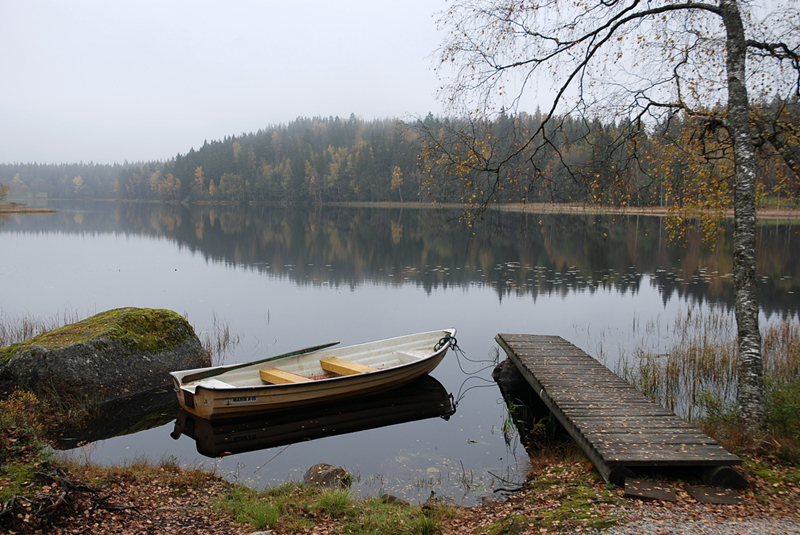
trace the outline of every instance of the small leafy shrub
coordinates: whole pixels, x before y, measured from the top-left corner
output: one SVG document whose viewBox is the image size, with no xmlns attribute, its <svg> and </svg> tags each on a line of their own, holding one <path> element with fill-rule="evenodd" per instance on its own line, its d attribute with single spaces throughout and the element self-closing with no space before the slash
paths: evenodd
<svg viewBox="0 0 800 535">
<path fill-rule="evenodd" d="M 783 461 L 795 465 L 800 464 L 800 377 L 788 382 L 777 382 L 769 381 L 767 385 L 767 394 L 766 398 L 768 423 L 770 433 L 777 446 L 776 456 Z"/>
<path fill-rule="evenodd" d="M 40 474 L 47 472 L 53 455 L 44 440 L 44 429 L 39 417 L 41 402 L 31 393 L 18 391 L 11 394 L 7 399 L 0 401 L 0 508 L 9 514 L 0 515 L 0 533 L 6 528 L 5 522 L 17 523 L 18 518 L 10 513 L 16 510 L 15 505 L 21 508 L 23 503 L 31 504 L 41 487 Z"/>
<path fill-rule="evenodd" d="M 0 402 L 0 459 L 4 463 L 18 461 L 36 451 L 41 451 L 44 447 L 44 428 L 41 418 L 42 410 L 41 403 L 35 395 L 29 392 L 15 391 L 6 399 Z"/>
<path fill-rule="evenodd" d="M 772 456 L 786 463 L 794 465 L 800 464 L 800 393 L 800 377 L 790 381 L 782 381 L 769 377 L 766 382 L 766 396 L 767 430 L 769 434 L 762 443 L 762 453 Z M 702 393 L 698 398 L 698 404 L 705 415 L 695 420 L 702 430 L 717 440 L 725 447 L 733 451 L 743 451 L 749 443 L 757 442 L 742 434 L 739 419 L 738 407 L 734 401 L 725 401 L 708 393 Z"/>
<path fill-rule="evenodd" d="M 724 400 L 719 397 L 708 392 L 700 392 L 697 397 L 697 405 L 700 409 L 702 416 L 697 417 L 692 421 L 707 434 L 715 439 L 728 449 L 735 450 L 740 450 L 746 442 L 741 435 L 738 408 L 734 402 Z"/>
</svg>

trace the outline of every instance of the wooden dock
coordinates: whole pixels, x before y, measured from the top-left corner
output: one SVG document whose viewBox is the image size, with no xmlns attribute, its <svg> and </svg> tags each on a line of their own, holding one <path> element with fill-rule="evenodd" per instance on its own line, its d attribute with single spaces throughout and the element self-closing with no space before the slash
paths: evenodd
<svg viewBox="0 0 800 535">
<path fill-rule="evenodd" d="M 707 484 L 726 484 L 740 487 L 745 481 L 731 466 L 741 464 L 741 459 L 722 448 L 716 441 L 660 405 L 646 398 L 641 392 L 580 349 L 558 336 L 514 334 L 497 334 L 497 341 L 546 405 L 581 447 L 606 481 L 621 485 L 626 477 L 634 477 L 635 468 L 703 467 Z"/>
</svg>

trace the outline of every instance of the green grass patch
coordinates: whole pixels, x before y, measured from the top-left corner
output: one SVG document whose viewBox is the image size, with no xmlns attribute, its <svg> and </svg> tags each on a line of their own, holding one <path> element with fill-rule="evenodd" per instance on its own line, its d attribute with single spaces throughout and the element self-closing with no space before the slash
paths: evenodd
<svg viewBox="0 0 800 535">
<path fill-rule="evenodd" d="M 425 507 L 411 506 L 399 503 L 388 503 L 377 498 L 370 498 L 356 502 L 351 514 L 346 515 L 340 523 L 343 532 L 365 535 L 413 534 L 430 535 L 441 533 L 444 523 L 459 514 L 459 510 L 451 506 L 437 504 Z"/>
<path fill-rule="evenodd" d="M 534 518 L 534 524 L 537 528 L 556 529 L 573 529 L 579 527 L 586 529 L 606 529 L 619 523 L 621 518 L 608 517 L 598 513 L 595 509 L 596 504 L 602 504 L 615 503 L 621 505 L 625 502 L 604 485 L 597 474 L 593 471 L 588 474 L 570 478 L 565 481 L 561 478 L 546 476 L 533 481 L 534 497 L 537 493 L 559 489 L 555 507 L 540 509 Z"/>
<path fill-rule="evenodd" d="M 280 506 L 253 490 L 241 487 L 234 487 L 229 495 L 222 499 L 220 503 L 221 508 L 231 513 L 237 522 L 251 525 L 256 529 L 262 530 L 272 528 L 276 526 L 281 516 Z"/>
<path fill-rule="evenodd" d="M 19 496 L 26 497 L 33 494 L 38 491 L 40 487 L 34 484 L 37 472 L 42 468 L 35 463 L 15 463 L 13 464 L 6 464 L 0 467 L 0 478 L 4 479 L 0 487 L 0 506 Z"/>
<path fill-rule="evenodd" d="M 397 503 L 387 503 L 377 498 L 354 499 L 349 491 L 325 489 L 293 483 L 289 483 L 268 490 L 256 491 L 242 487 L 233 487 L 229 493 L 218 501 L 217 506 L 240 522 L 249 524 L 256 529 L 270 529 L 278 526 L 299 532 L 317 523 L 336 524 L 336 532 L 368 535 L 413 534 L 431 535 L 441 532 L 444 522 L 456 514 L 457 509 L 447 506 L 418 507 Z"/>
<path fill-rule="evenodd" d="M 482 533 L 486 535 L 514 535 L 531 532 L 532 528 L 536 526 L 536 520 L 521 514 L 512 514 L 488 526 Z"/>
<path fill-rule="evenodd" d="M 311 503 L 315 496 L 314 489 L 303 487 L 290 483 L 260 492 L 246 487 L 238 486 L 231 487 L 230 492 L 218 500 L 217 507 L 229 514 L 239 522 L 249 524 L 258 529 L 268 529 L 277 526 L 279 521 L 282 526 L 300 530 L 311 525 L 310 519 Z"/>
<path fill-rule="evenodd" d="M 485 528 L 482 532 L 486 535 L 550 532 L 569 532 L 607 529 L 623 521 L 625 516 L 608 516 L 608 506 L 623 506 L 625 502 L 612 489 L 605 485 L 594 470 L 589 469 L 586 463 L 569 463 L 550 467 L 539 475 L 532 478 L 526 492 L 532 506 L 526 514 L 517 513 L 501 519 Z"/>
<path fill-rule="evenodd" d="M 348 512 L 354 510 L 353 501 L 349 491 L 336 489 L 326 489 L 321 492 L 311 504 L 312 510 L 318 514 L 327 515 L 334 518 L 342 517 Z"/>
</svg>

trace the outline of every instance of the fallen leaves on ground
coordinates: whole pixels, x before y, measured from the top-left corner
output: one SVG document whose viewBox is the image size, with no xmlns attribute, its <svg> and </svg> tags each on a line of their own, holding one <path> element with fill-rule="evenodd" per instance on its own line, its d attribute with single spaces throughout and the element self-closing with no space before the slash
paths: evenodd
<svg viewBox="0 0 800 535">
<path fill-rule="evenodd" d="M 118 535 L 203 533 L 225 535 L 243 535 L 253 533 L 253 529 L 232 522 L 230 518 L 218 512 L 212 505 L 216 497 L 227 490 L 230 484 L 210 474 L 199 477 L 193 471 L 189 486 L 183 478 L 191 472 L 178 469 L 152 468 L 139 473 L 110 471 L 109 475 L 91 483 L 71 476 L 39 474 L 53 481 L 42 486 L 41 491 L 21 505 L 14 508 L 14 520 L 8 529 L 3 522 L 3 527 L 9 535 L 37 533 L 57 535 L 70 535 L 111 533 Z"/>
<path fill-rule="evenodd" d="M 588 461 L 577 461 L 566 464 L 556 464 L 535 475 L 522 491 L 510 497 L 505 503 L 489 508 L 467 508 L 462 516 L 452 522 L 444 532 L 449 535 L 456 534 L 486 533 L 492 525 L 491 533 L 574 533 L 591 532 L 592 528 L 586 526 L 586 519 L 595 517 L 603 519 L 618 520 L 623 524 L 629 521 L 646 521 L 656 525 L 664 525 L 667 533 L 671 532 L 669 527 L 678 523 L 697 521 L 707 524 L 736 524 L 747 520 L 787 518 L 800 521 L 800 483 L 796 474 L 775 481 L 752 475 L 748 477 L 749 488 L 742 494 L 746 501 L 743 505 L 714 505 L 698 503 L 686 491 L 687 482 L 668 478 L 663 481 L 677 489 L 677 502 L 667 502 L 625 498 L 623 489 L 618 487 L 609 490 L 596 474 Z M 577 514 L 572 519 L 548 521 L 548 513 L 562 507 L 575 489 L 576 481 L 591 486 L 599 496 L 604 491 L 613 493 L 614 499 L 597 500 L 589 504 L 588 515 Z M 536 485 L 537 480 L 546 481 L 548 485 Z"/>
<path fill-rule="evenodd" d="M 212 505 L 218 497 L 229 491 L 231 484 L 211 474 L 175 467 L 142 469 L 96 469 L 91 473 L 50 474 L 34 499 L 14 504 L 14 523 L 5 533 L 13 534 L 44 533 L 56 535 L 67 535 L 112 533 L 116 535 L 171 533 L 178 534 L 201 533 L 212 535 L 248 535 L 256 530 L 252 526 L 239 524 Z M 599 519 L 612 521 L 647 520 L 655 525 L 669 525 L 677 520 L 710 523 L 733 523 L 755 518 L 800 518 L 800 485 L 796 475 L 766 479 L 759 476 L 748 476 L 750 487 L 744 493 L 746 504 L 733 506 L 698 504 L 685 491 L 685 483 L 673 480 L 668 482 L 677 488 L 677 502 L 671 503 L 623 498 L 623 489 L 607 487 L 597 476 L 588 462 L 582 460 L 549 466 L 533 476 L 523 489 L 503 502 L 481 507 L 467 507 L 443 526 L 443 533 L 450 535 L 484 533 L 493 525 L 495 533 L 584 533 L 592 530 L 592 522 Z M 314 525 L 303 532 L 318 535 L 339 532 L 336 520 L 324 517 L 313 518 Z M 273 531 L 278 535 L 292 532 L 277 526 Z M 582 503 L 571 504 L 577 494 L 582 495 Z M 576 514 L 559 514 L 564 508 Z"/>
</svg>

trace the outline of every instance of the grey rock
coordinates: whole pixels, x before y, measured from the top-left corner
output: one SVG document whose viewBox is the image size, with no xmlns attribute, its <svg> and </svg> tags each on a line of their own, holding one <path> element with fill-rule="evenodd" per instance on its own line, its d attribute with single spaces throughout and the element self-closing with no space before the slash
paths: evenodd
<svg viewBox="0 0 800 535">
<path fill-rule="evenodd" d="M 481 506 L 486 507 L 494 507 L 500 505 L 504 501 L 494 496 L 488 495 L 482 495 L 480 499 Z"/>
<path fill-rule="evenodd" d="M 504 390 L 516 390 L 530 388 L 530 386 L 518 369 L 511 360 L 507 359 L 499 363 L 492 371 L 492 377 Z"/>
<path fill-rule="evenodd" d="M 326 463 L 321 463 L 315 465 L 308 469 L 304 477 L 305 483 L 328 488 L 339 489 L 348 488 L 352 482 L 352 477 L 345 469 L 339 468 Z"/>
<path fill-rule="evenodd" d="M 100 402 L 170 384 L 169 371 L 208 366 L 211 360 L 190 325 L 182 316 L 172 311 L 159 309 L 124 308 L 107 311 L 16 344 L 0 349 L 0 380 L 10 380 L 17 387 L 65 398 L 91 399 Z"/>
<path fill-rule="evenodd" d="M 409 507 L 410 503 L 400 498 L 390 494 L 384 494 L 380 496 L 381 503 L 393 504 L 397 504 Z"/>
</svg>

